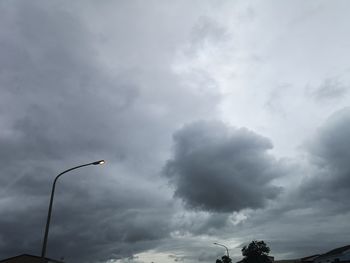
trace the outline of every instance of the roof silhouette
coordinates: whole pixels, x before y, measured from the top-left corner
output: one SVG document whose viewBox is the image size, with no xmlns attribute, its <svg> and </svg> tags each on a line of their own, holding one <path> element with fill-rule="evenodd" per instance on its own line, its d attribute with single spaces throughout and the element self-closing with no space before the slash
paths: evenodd
<svg viewBox="0 0 350 263">
<path fill-rule="evenodd" d="M 340 247 L 332 250 L 322 255 L 323 256 L 328 256 L 333 255 L 340 254 L 346 251 L 346 250 L 350 250 L 350 245 L 345 246 L 341 247 Z"/>
</svg>

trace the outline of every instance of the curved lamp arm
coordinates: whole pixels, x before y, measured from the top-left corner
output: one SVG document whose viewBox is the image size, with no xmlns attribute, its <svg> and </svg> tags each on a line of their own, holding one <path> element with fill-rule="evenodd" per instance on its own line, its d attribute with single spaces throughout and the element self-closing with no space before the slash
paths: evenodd
<svg viewBox="0 0 350 263">
<path fill-rule="evenodd" d="M 46 253 L 47 242 L 51 217 L 52 208 L 54 195 L 56 184 L 57 181 L 59 177 L 68 172 L 82 167 L 93 165 L 100 165 L 105 163 L 104 159 L 99 161 L 91 162 L 91 163 L 80 165 L 66 170 L 57 175 L 55 179 L 54 180 L 52 187 L 50 200 L 48 212 L 46 225 L 45 230 L 44 239 L 42 247 L 41 257 L 44 258 Z"/>
<path fill-rule="evenodd" d="M 225 248 L 227 253 L 228 258 L 229 256 L 229 251 L 227 247 L 225 245 L 218 243 L 216 243 L 216 242 L 212 244 L 216 245 L 221 246 Z"/>
</svg>

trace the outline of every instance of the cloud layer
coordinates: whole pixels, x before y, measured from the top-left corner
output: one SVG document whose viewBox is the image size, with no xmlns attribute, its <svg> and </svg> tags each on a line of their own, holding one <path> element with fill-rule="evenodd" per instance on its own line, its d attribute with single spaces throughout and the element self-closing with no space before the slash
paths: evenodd
<svg viewBox="0 0 350 263">
<path fill-rule="evenodd" d="M 119 18 L 135 30 L 131 33 L 123 31 L 125 26 L 115 21 L 111 25 L 99 16 L 90 16 L 93 3 L 81 9 L 80 4 L 31 2 L 0 3 L 0 84 L 1 88 L 0 107 L 1 130 L 0 137 L 0 199 L 0 259 L 22 253 L 40 254 L 40 250 L 51 185 L 55 175 L 67 168 L 103 158 L 107 160 L 106 166 L 78 170 L 64 176 L 58 182 L 48 246 L 47 255 L 53 258 L 65 257 L 67 262 L 97 262 L 126 257 L 155 247 L 165 238 L 169 237 L 171 230 L 171 217 L 174 212 L 171 197 L 164 189 L 159 174 L 163 161 L 163 153 L 168 147 L 168 138 L 175 127 L 185 119 L 189 120 L 204 113 L 209 114 L 216 102 L 208 99 L 206 95 L 186 88 L 172 71 L 169 57 L 173 52 L 171 46 L 183 39 L 178 30 L 164 31 L 167 37 L 148 40 L 147 45 L 142 39 L 143 27 L 135 26 L 133 19 L 140 18 L 138 12 L 131 14 L 120 11 Z M 170 17 L 149 7 L 149 11 L 159 15 L 144 17 L 138 24 L 153 26 L 160 21 L 171 23 Z M 118 43 L 117 48 L 106 54 L 105 41 Z M 123 8 L 132 11 L 137 3 L 123 4 L 113 6 L 117 10 Z M 101 33 L 95 27 L 101 26 L 98 21 L 104 21 L 110 29 Z M 167 48 L 161 50 L 153 49 L 163 39 Z M 187 113 L 194 102 L 199 106 L 191 115 Z M 98 5 L 102 14 L 108 12 L 109 6 Z M 179 103 L 173 100 L 174 96 L 184 97 L 179 108 Z M 108 62 L 111 57 L 115 59 L 111 67 Z M 125 35 L 125 40 L 119 40 L 119 35 Z M 96 19 L 95 24 L 90 18 Z"/>
<path fill-rule="evenodd" d="M 336 112 L 320 127 L 317 133 L 312 140 L 308 143 L 309 159 L 314 169 L 310 178 L 306 179 L 302 188 L 305 197 L 315 201 L 316 200 L 327 200 L 333 202 L 334 208 L 349 208 L 348 204 L 341 201 L 349 198 L 350 180 L 350 166 L 349 162 L 350 154 L 350 144 L 348 137 L 350 130 L 350 112 L 349 108 L 345 108 Z"/>
<path fill-rule="evenodd" d="M 107 165 L 76 170 L 61 178 L 57 186 L 47 256 L 58 259 L 64 257 L 66 262 L 95 263 L 120 258 L 148 262 L 169 262 L 179 257 L 190 263 L 199 261 L 212 262 L 223 252 L 210 244 L 220 240 L 232 248 L 253 239 L 265 239 L 271 246 L 273 254 L 281 258 L 304 256 L 311 251 L 317 253 L 348 243 L 349 201 L 348 135 L 350 130 L 349 93 L 349 5 L 348 1 L 324 2 L 288 1 L 280 4 L 273 1 L 262 4 L 257 1 L 150 1 L 73 1 L 14 1 L 0 1 L 0 258 L 26 253 L 39 254 L 41 245 L 51 185 L 55 175 L 69 167 L 104 158 Z M 239 247 L 231 251 L 240 259 Z M 309 143 L 300 147 L 307 138 Z"/>
<path fill-rule="evenodd" d="M 165 169 L 165 173 L 170 179 L 175 188 L 175 195 L 183 200 L 189 208 L 218 212 L 233 212 L 248 208 L 260 208 L 264 206 L 267 200 L 275 198 L 280 191 L 278 187 L 272 185 L 271 181 L 282 174 L 277 161 L 267 151 L 272 148 L 271 141 L 244 128 L 239 129 L 228 127 L 219 122 L 197 122 L 184 127 L 174 135 L 174 158 L 169 160 Z"/>
</svg>

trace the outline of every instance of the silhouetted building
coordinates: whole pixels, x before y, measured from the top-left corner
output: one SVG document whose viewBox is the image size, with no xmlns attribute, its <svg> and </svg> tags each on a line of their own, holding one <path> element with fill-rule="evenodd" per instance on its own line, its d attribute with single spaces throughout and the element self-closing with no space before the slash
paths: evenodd
<svg viewBox="0 0 350 263">
<path fill-rule="evenodd" d="M 315 261 L 315 259 L 316 259 L 321 256 L 320 254 L 316 254 L 314 255 L 308 256 L 300 259 L 301 262 L 306 263 L 311 263 Z"/>
<path fill-rule="evenodd" d="M 315 258 L 314 263 L 338 263 L 336 262 L 349 263 L 350 261 L 350 245 L 348 245 L 346 246 L 334 249 L 326 253 L 319 256 L 320 257 Z"/>
<path fill-rule="evenodd" d="M 1 260 L 0 259 L 0 263 L 65 263 L 62 261 L 60 261 L 47 258 L 44 258 L 37 256 L 25 254 L 23 254 L 17 256 Z"/>
<path fill-rule="evenodd" d="M 350 263 L 350 245 L 340 247 L 332 250 L 324 254 L 318 254 L 310 256 L 305 257 L 298 260 L 294 263 Z"/>
</svg>

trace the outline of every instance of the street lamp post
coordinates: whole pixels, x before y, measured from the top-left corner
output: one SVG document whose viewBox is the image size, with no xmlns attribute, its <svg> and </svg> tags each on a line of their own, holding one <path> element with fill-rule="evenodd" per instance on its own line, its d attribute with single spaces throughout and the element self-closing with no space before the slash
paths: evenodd
<svg viewBox="0 0 350 263">
<path fill-rule="evenodd" d="M 68 172 L 79 168 L 91 165 L 100 165 L 105 163 L 104 159 L 99 161 L 97 161 L 86 164 L 81 165 L 68 169 L 57 175 L 53 182 L 50 200 L 47 218 L 44 237 L 42 248 L 41 257 L 44 258 L 46 254 L 47 241 L 48 237 L 50 223 L 51 217 L 52 208 L 54 195 L 56 184 L 57 181 L 59 177 Z"/>
<path fill-rule="evenodd" d="M 227 247 L 228 246 L 222 245 L 224 244 L 216 243 L 216 242 L 212 244 L 216 245 L 221 246 L 225 248 L 227 253 L 227 257 L 229 257 L 229 251 Z"/>
</svg>

